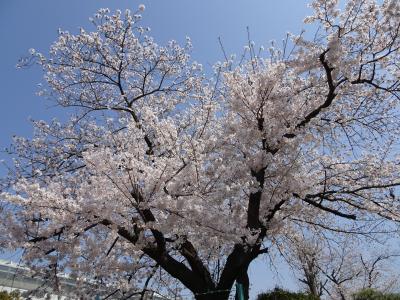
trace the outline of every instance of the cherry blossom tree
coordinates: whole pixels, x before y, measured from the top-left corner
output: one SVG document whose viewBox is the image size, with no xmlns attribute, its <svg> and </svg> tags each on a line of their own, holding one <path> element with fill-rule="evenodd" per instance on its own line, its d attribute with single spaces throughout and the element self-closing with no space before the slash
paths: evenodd
<svg viewBox="0 0 400 300">
<path fill-rule="evenodd" d="M 375 241 L 370 239 L 364 240 L 358 235 L 349 235 L 342 237 L 322 237 L 318 234 L 308 236 L 304 234 L 301 238 L 286 243 L 290 245 L 288 252 L 284 254 L 287 261 L 292 268 L 295 275 L 309 294 L 313 295 L 317 299 L 338 299 L 344 300 L 353 299 L 355 294 L 363 290 L 375 290 L 386 293 L 394 291 L 399 278 L 399 274 L 397 270 L 398 263 L 397 259 L 399 255 L 394 251 L 393 247 L 388 247 L 388 241 Z"/>
<path fill-rule="evenodd" d="M 61 30 L 47 57 L 31 49 L 31 57 L 22 64 L 38 63 L 43 69 L 46 83 L 40 93 L 52 99 L 72 115 L 65 123 L 36 121 L 33 139 L 16 138 L 11 150 L 15 155 L 15 165 L 2 183 L 1 206 L 1 243 L 4 248 L 24 248 L 23 260 L 51 276 L 56 286 L 58 273 L 64 271 L 91 285 L 96 284 L 111 297 L 121 297 L 158 287 L 160 292 L 169 293 L 172 281 L 180 282 L 178 289 L 190 290 L 196 299 L 227 299 L 235 282 L 243 284 L 248 298 L 248 267 L 255 258 L 266 253 L 286 238 L 294 238 L 304 229 L 350 234 L 373 234 L 377 232 L 396 231 L 399 218 L 398 188 L 400 184 L 398 151 L 400 83 L 399 51 L 400 5 L 398 1 L 348 0 L 342 10 L 336 0 L 316 0 L 311 3 L 315 14 L 305 19 L 306 23 L 315 23 L 320 27 L 313 39 L 290 34 L 282 50 L 273 46 L 264 58 L 256 52 L 252 43 L 247 47 L 248 59 L 238 64 L 228 60 L 215 66 L 215 77 L 206 79 L 199 64 L 189 59 L 190 39 L 183 48 L 173 41 L 164 46 L 157 45 L 140 24 L 140 15 L 128 11 L 112 13 L 102 8 L 92 20 L 95 30 L 90 32 L 83 29 L 76 35 Z"/>
</svg>

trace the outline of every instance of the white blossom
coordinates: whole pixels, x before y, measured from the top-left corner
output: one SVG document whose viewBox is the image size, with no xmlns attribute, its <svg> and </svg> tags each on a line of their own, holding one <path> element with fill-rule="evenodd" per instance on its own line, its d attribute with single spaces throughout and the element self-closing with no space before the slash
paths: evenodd
<svg viewBox="0 0 400 300">
<path fill-rule="evenodd" d="M 291 36 L 293 49 L 289 52 L 272 45 L 267 57 L 246 57 L 250 48 L 246 45 L 244 60 L 236 65 L 234 59 L 214 66 L 215 78 L 205 78 L 201 64 L 190 59 L 191 41 L 181 47 L 175 40 L 163 45 L 157 44 L 138 23 L 141 16 L 100 9 L 92 20 L 94 31 L 82 30 L 76 34 L 61 30 L 47 56 L 35 52 L 31 60 L 43 67 L 45 83 L 40 91 L 62 107 L 73 108 L 76 113 L 68 122 L 33 121 L 34 133 L 32 139 L 14 138 L 14 169 L 1 183 L 0 243 L 10 248 L 25 248 L 23 260 L 54 275 L 54 268 L 102 286 L 106 285 L 122 292 L 135 292 L 145 284 L 139 280 L 158 270 L 163 273 L 150 281 L 164 291 L 175 280 L 194 293 L 214 291 L 220 283 L 230 290 L 240 271 L 245 272 L 252 261 L 269 247 L 280 251 L 289 245 L 279 242 L 299 237 L 299 230 L 326 231 L 335 232 L 353 227 L 377 231 L 388 226 L 387 220 L 400 220 L 398 194 L 400 163 L 397 155 L 399 142 L 399 102 L 398 65 L 400 44 L 398 30 L 399 19 L 387 7 L 399 7 L 391 2 L 349 0 L 344 10 L 339 10 L 336 0 L 316 0 L 311 3 L 315 13 L 306 21 L 319 23 L 321 29 L 311 41 L 305 35 Z M 211 276 L 217 265 L 222 269 L 220 276 Z"/>
</svg>

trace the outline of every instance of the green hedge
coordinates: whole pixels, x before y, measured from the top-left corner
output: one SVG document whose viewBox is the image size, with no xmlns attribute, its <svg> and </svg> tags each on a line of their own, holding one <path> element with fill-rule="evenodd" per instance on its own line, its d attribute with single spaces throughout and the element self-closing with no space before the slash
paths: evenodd
<svg viewBox="0 0 400 300">
<path fill-rule="evenodd" d="M 279 288 L 275 288 L 275 289 L 266 293 L 259 294 L 257 298 L 257 300 L 319 300 L 319 298 L 317 298 L 311 295 L 303 293 L 299 293 L 287 291 Z"/>
<path fill-rule="evenodd" d="M 20 300 L 19 292 L 18 291 L 14 291 L 9 293 L 5 291 L 0 291 L 0 300 Z"/>
<path fill-rule="evenodd" d="M 353 295 L 353 300 L 400 300 L 400 294 L 395 294 L 393 293 L 389 294 L 385 294 L 381 292 L 373 290 L 374 289 L 365 289 Z"/>
</svg>

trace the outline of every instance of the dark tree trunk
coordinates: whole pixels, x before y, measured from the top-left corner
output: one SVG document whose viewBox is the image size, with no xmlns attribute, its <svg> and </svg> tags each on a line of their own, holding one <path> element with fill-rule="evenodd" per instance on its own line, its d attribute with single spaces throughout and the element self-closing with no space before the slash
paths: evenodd
<svg viewBox="0 0 400 300">
<path fill-rule="evenodd" d="M 229 298 L 230 291 L 210 291 L 208 292 L 200 293 L 196 295 L 195 293 L 195 299 L 198 300 L 228 300 Z"/>
<path fill-rule="evenodd" d="M 195 294 L 195 299 L 198 300 L 226 300 L 228 299 L 230 294 L 230 290 L 213 290 L 209 291 Z M 238 276 L 236 280 L 237 283 L 242 285 L 244 296 L 244 300 L 248 300 L 249 298 L 249 278 L 247 272 L 248 267 L 247 267 L 243 269 L 243 270 Z M 238 300 L 237 295 L 234 300 Z"/>
<path fill-rule="evenodd" d="M 260 245 L 255 246 L 253 249 L 246 249 L 242 244 L 236 244 L 232 252 L 227 258 L 227 260 L 218 283 L 215 289 L 217 291 L 221 291 L 221 293 L 216 293 L 215 296 L 208 293 L 208 297 L 199 297 L 195 299 L 207 300 L 206 299 L 221 300 L 228 299 L 230 290 L 231 290 L 235 282 L 240 283 L 242 286 L 244 294 L 244 299 L 247 300 L 249 299 L 249 280 L 247 272 L 248 271 L 248 267 L 253 260 L 258 256 L 258 252 Z"/>
<path fill-rule="evenodd" d="M 192 291 L 196 300 L 227 300 L 235 281 L 241 284 L 244 294 L 244 300 L 249 300 L 249 280 L 247 272 L 249 264 L 259 255 L 262 240 L 266 234 L 266 228 L 263 227 L 257 238 L 258 242 L 253 246 L 242 244 L 235 244 L 231 252 L 228 256 L 218 283 L 214 282 L 209 271 L 200 258 L 197 251 L 191 242 L 187 239 L 183 242 L 178 250 L 185 259 L 188 265 L 178 260 L 169 253 L 166 246 L 166 240 L 162 232 L 155 229 L 151 230 L 155 240 L 155 245 L 150 245 L 142 249 L 145 254 L 156 262 L 162 268 L 172 276 L 177 279 L 187 288 Z M 260 227 L 259 217 L 257 211 L 259 207 L 258 203 L 261 196 L 259 192 L 251 196 L 250 202 L 254 204 L 249 206 L 249 214 L 248 227 L 252 229 L 256 229 Z M 133 234 L 124 228 L 119 228 L 118 234 L 134 244 L 137 242 L 137 233 Z M 154 216 L 149 209 L 141 210 L 146 222 L 155 220 Z M 136 199 L 140 198 L 141 194 L 134 190 L 132 193 Z M 271 218 L 276 211 L 279 210 L 280 205 L 271 212 Z M 257 174 L 259 181 L 263 178 L 260 174 Z"/>
</svg>

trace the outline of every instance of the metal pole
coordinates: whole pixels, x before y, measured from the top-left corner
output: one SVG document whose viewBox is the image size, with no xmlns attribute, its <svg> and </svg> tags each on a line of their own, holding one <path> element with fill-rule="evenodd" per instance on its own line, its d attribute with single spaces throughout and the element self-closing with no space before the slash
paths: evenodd
<svg viewBox="0 0 400 300">
<path fill-rule="evenodd" d="M 243 285 L 241 283 L 237 283 L 236 281 L 236 299 L 239 300 L 245 300 L 244 298 L 244 294 Z"/>
</svg>

